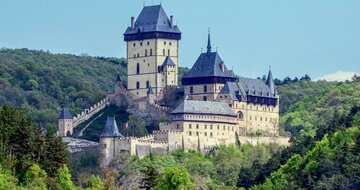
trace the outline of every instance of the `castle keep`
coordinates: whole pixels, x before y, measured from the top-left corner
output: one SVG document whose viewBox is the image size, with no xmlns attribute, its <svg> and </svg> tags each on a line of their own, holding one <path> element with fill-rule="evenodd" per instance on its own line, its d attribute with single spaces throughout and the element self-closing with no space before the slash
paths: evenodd
<svg viewBox="0 0 360 190">
<path fill-rule="evenodd" d="M 178 27 L 174 23 L 173 16 L 168 17 L 160 4 L 157 6 L 152 6 L 144 7 L 137 19 L 134 22 L 134 17 L 131 18 L 131 26 L 127 28 L 124 34 L 124 39 L 127 45 L 127 89 L 133 94 L 142 97 L 147 96 L 147 89 L 151 86 L 153 89 L 156 96 L 161 96 L 163 89 L 167 86 L 178 86 L 178 55 L 179 41 L 181 38 L 181 33 Z"/>
</svg>

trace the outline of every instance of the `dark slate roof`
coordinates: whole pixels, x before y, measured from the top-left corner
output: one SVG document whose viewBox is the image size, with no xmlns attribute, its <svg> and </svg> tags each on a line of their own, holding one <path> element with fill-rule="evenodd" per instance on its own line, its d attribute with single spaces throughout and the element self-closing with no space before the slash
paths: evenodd
<svg viewBox="0 0 360 190">
<path fill-rule="evenodd" d="M 163 66 L 168 65 L 176 66 L 175 65 L 175 64 L 171 59 L 169 56 L 167 56 L 164 61 L 163 64 Z"/>
<path fill-rule="evenodd" d="M 220 94 L 229 94 L 232 100 L 239 100 L 239 97 L 241 97 L 241 100 L 244 101 L 246 100 L 246 95 L 244 91 L 243 91 L 239 88 L 239 84 L 235 82 L 226 82 L 224 86 L 219 93 Z"/>
<path fill-rule="evenodd" d="M 207 53 L 201 53 L 197 60 L 191 69 L 183 78 L 207 77 L 223 77 L 236 78 L 236 77 L 232 70 L 228 70 L 225 64 L 224 67 L 224 73 L 221 69 L 221 63 L 224 63 L 217 52 L 213 52 L 209 53 L 205 52 Z"/>
<path fill-rule="evenodd" d="M 121 74 L 117 74 L 116 81 L 117 82 L 122 82 L 120 75 Z"/>
<path fill-rule="evenodd" d="M 272 93 L 268 85 L 265 84 L 262 80 L 256 79 L 252 79 L 243 77 L 239 77 L 239 83 L 238 81 L 239 86 L 239 90 L 240 89 L 244 91 L 246 95 L 256 96 L 263 97 L 268 97 L 275 98 L 276 96 L 276 94 Z"/>
<path fill-rule="evenodd" d="M 185 113 L 200 114 L 221 115 L 233 116 L 237 116 L 232 110 L 228 104 L 227 103 L 210 101 L 203 101 L 187 100 L 185 99 L 183 103 L 177 107 L 174 111 L 171 112 L 171 114 L 181 114 Z"/>
<path fill-rule="evenodd" d="M 154 94 L 153 88 L 152 88 L 150 84 L 149 87 L 147 90 L 147 94 Z"/>
<path fill-rule="evenodd" d="M 69 110 L 67 108 L 63 108 L 60 113 L 59 118 L 60 119 L 73 119 L 73 117 Z"/>
<path fill-rule="evenodd" d="M 158 32 L 177 33 L 181 33 L 178 27 L 175 24 L 171 29 L 170 21 L 164 10 L 161 5 L 157 5 L 153 6 L 145 6 L 142 10 L 140 14 L 135 22 L 135 26 L 133 30 L 131 27 L 128 27 L 124 34 L 125 35 L 135 34 L 139 32 L 145 33 L 148 32 Z"/>
<path fill-rule="evenodd" d="M 268 75 L 266 83 L 266 86 L 267 84 L 270 90 L 271 94 L 275 94 L 275 96 L 277 92 L 276 91 L 275 85 L 273 79 L 272 73 L 270 69 Z"/>
<path fill-rule="evenodd" d="M 107 117 L 107 119 L 105 127 L 102 134 L 101 133 L 101 137 L 115 137 L 124 136 L 122 135 L 121 135 L 118 129 L 118 127 L 116 123 L 115 117 Z"/>
</svg>

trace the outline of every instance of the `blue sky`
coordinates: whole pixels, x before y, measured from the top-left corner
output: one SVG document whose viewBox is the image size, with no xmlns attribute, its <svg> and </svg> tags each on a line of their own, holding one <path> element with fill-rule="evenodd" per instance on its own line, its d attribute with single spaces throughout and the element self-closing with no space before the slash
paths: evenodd
<svg viewBox="0 0 360 190">
<path fill-rule="evenodd" d="M 314 79 L 337 75 L 350 75 L 355 72 L 360 72 L 360 0 L 354 0 L 230 0 L 224 1 L 202 0 L 163 0 L 162 4 L 168 15 L 174 15 L 175 20 L 182 32 L 182 39 L 180 45 L 180 65 L 191 67 L 200 53 L 202 48 L 206 48 L 207 29 L 211 27 L 212 45 L 214 49 L 218 46 L 218 51 L 228 68 L 233 68 L 236 73 L 242 76 L 255 77 L 266 74 L 270 64 L 275 78 L 279 78 L 301 76 L 307 73 Z M 0 0 L 0 47 L 39 49 L 48 50 L 54 53 L 68 53 L 77 54 L 86 53 L 90 55 L 121 57 L 125 56 L 126 50 L 122 34 L 130 23 L 130 16 L 138 16 L 145 1 L 145 5 L 159 4 L 160 1 L 116 0 L 37 0 L 33 1 L 25 0 Z"/>
</svg>

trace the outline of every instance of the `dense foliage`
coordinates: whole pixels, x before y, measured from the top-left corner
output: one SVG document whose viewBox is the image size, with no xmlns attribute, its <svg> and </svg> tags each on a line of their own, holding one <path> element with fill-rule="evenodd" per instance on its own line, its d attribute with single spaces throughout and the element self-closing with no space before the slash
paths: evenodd
<svg viewBox="0 0 360 190">
<path fill-rule="evenodd" d="M 141 159 L 128 155 L 127 153 L 121 154 L 117 157 L 111 165 L 116 168 L 119 180 L 118 185 L 125 189 L 131 189 L 139 186 L 145 189 L 152 188 L 161 184 L 163 185 L 166 173 L 166 168 L 173 167 L 180 168 L 182 174 L 186 176 L 186 172 L 190 173 L 192 183 L 198 188 L 207 189 L 223 189 L 227 187 L 235 188 L 239 171 L 242 167 L 246 168 L 251 167 L 253 161 L 257 161 L 264 164 L 271 156 L 273 154 L 278 151 L 279 147 L 275 145 L 260 145 L 256 146 L 242 145 L 238 147 L 232 146 L 222 146 L 214 148 L 212 150 L 205 154 L 195 151 L 191 151 L 185 152 L 181 150 L 176 151 L 169 154 L 152 154 Z M 192 185 L 189 184 L 190 190 Z M 133 179 L 138 179 L 137 181 Z"/>
<path fill-rule="evenodd" d="M 23 49 L 0 49 L 0 106 L 6 103 L 24 107 L 32 116 L 35 122 L 43 125 L 51 123 L 55 124 L 59 111 L 59 109 L 64 106 L 70 108 L 73 113 L 79 113 L 82 109 L 87 108 L 103 98 L 107 92 L 112 91 L 115 78 L 117 73 L 121 73 L 122 79 L 126 79 L 125 74 L 125 59 L 110 58 L 83 56 L 79 56 L 67 54 L 52 54 L 48 52 Z"/>
</svg>

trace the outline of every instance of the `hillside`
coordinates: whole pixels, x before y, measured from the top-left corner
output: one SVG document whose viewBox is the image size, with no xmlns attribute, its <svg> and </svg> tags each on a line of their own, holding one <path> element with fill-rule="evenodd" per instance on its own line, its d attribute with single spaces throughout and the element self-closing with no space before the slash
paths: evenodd
<svg viewBox="0 0 360 190">
<path fill-rule="evenodd" d="M 120 73 L 123 79 L 126 79 L 125 75 L 126 65 L 125 59 L 82 56 L 67 54 L 53 54 L 48 52 L 24 49 L 0 49 L 0 106 L 8 103 L 14 105 L 24 107 L 30 114 L 36 122 L 43 125 L 48 124 L 55 124 L 58 116 L 59 108 L 66 106 L 74 113 L 79 113 L 82 109 L 86 108 L 95 103 L 104 97 L 106 93 L 112 90 L 116 74 Z"/>
</svg>

